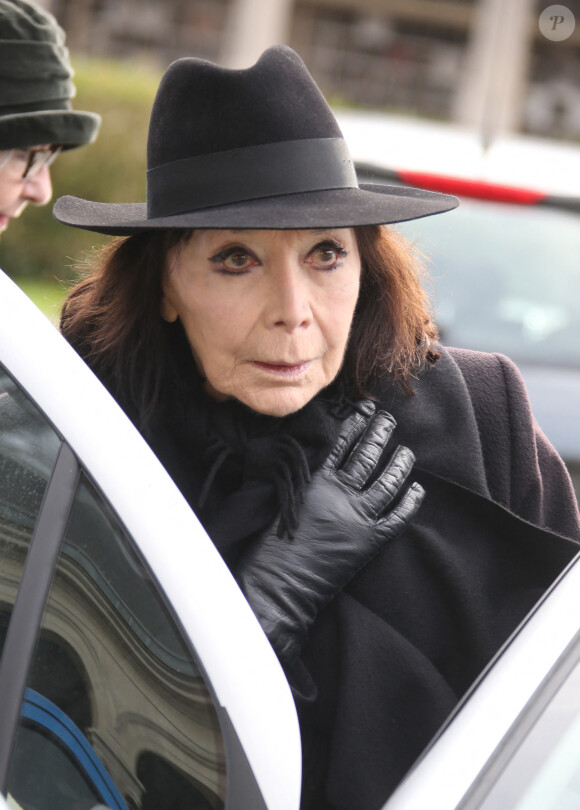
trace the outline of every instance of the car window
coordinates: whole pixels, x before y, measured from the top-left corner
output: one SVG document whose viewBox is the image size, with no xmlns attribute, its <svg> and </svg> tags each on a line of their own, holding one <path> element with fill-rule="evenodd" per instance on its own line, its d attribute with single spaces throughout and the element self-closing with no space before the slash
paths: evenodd
<svg viewBox="0 0 580 810">
<path fill-rule="evenodd" d="M 86 738 L 129 808 L 148 809 L 170 807 L 206 808 L 216 810 L 225 806 L 225 753 L 216 711 L 205 681 L 148 570 L 136 554 L 126 534 L 92 483 L 84 475 L 79 485 L 56 568 L 31 667 L 27 686 L 55 704 Z M 18 764 L 18 746 L 9 770 L 8 791 L 23 809 L 55 806 L 51 800 L 41 805 L 30 796 L 31 785 Z M 55 791 L 53 769 L 37 770 L 36 796 L 41 776 L 46 780 L 46 796 Z M 64 789 L 67 797 L 81 803 L 80 787 L 67 781 Z M 28 728 L 28 721 L 23 717 L 20 728 Z M 144 775 L 143 760 L 151 765 Z"/>
<path fill-rule="evenodd" d="M 60 446 L 60 439 L 44 418 L 0 366 L 0 653 L 3 647 L 8 624 L 22 575 L 23 568 L 35 524 L 46 489 Z"/>
<path fill-rule="evenodd" d="M 499 810 L 504 807 L 513 810 L 571 810 L 580 806 L 580 759 L 578 755 L 580 748 L 580 638 L 576 638 L 570 649 L 556 665 L 507 738 L 502 741 L 501 749 L 484 772 L 467 800 L 462 805 L 462 810 Z"/>
<path fill-rule="evenodd" d="M 415 242 L 426 258 L 426 266 L 431 279 L 428 286 L 435 302 L 437 319 L 444 343 L 479 350 L 505 353 L 517 362 L 554 363 L 560 366 L 580 368 L 580 297 L 573 292 L 580 289 L 580 215 L 543 206 L 527 206 L 464 199 L 456 210 L 443 216 L 430 217 L 398 225 L 398 229 Z"/>
<path fill-rule="evenodd" d="M 70 720 L 51 702 L 27 688 L 22 709 L 23 721 L 18 729 L 12 763 L 12 782 L 19 785 L 19 803 L 9 792 L 9 803 L 14 807 L 53 807 L 62 810 L 82 810 L 105 805 L 112 810 L 128 810 L 107 773 L 82 734 Z"/>
<path fill-rule="evenodd" d="M 24 694 L 14 744 L 5 741 L 6 726 L 0 727 L 0 741 L 10 752 L 5 788 L 11 805 L 25 810 L 86 809 L 102 805 L 121 810 L 155 810 L 165 808 L 196 810 L 222 810 L 227 796 L 225 748 L 216 706 L 196 658 L 156 582 L 125 529 L 86 472 L 77 475 L 70 474 L 63 491 L 71 488 L 71 500 L 63 500 L 64 525 L 57 541 L 54 565 L 36 570 L 46 578 L 47 597 L 40 626 L 33 625 L 32 656 L 20 694 Z M 11 635 L 11 644 L 5 643 L 2 665 L 20 648 L 9 626 L 27 620 L 26 606 L 32 591 L 44 584 L 29 578 L 30 563 L 47 538 L 38 527 L 46 524 L 46 514 L 64 442 L 8 375 L 0 371 L 0 580 L 3 629 Z M 10 662 L 7 672 L 18 679 L 20 670 Z"/>
</svg>

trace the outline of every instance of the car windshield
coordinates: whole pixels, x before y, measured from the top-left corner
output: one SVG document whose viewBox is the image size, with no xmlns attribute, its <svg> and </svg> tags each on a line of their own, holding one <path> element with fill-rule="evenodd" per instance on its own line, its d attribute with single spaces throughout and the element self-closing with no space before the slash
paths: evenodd
<svg viewBox="0 0 580 810">
<path fill-rule="evenodd" d="M 571 212 L 547 207 L 518 205 L 463 199 L 459 208 L 450 213 L 399 224 L 398 229 L 413 241 L 426 258 L 426 263 L 431 279 L 428 283 L 436 308 L 443 344 L 507 354 L 517 363 L 546 364 L 576 368 L 580 366 L 580 216 Z"/>
</svg>

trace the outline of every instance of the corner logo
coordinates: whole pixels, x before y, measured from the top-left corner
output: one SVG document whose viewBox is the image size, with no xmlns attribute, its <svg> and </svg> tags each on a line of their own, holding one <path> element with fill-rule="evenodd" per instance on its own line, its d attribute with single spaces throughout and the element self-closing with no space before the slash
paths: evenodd
<svg viewBox="0 0 580 810">
<path fill-rule="evenodd" d="M 561 5 L 551 5 L 543 10 L 539 18 L 539 27 L 542 34 L 548 39 L 554 41 L 562 41 L 569 38 L 573 34 L 575 27 L 575 17 L 571 10 L 565 6 Z"/>
</svg>

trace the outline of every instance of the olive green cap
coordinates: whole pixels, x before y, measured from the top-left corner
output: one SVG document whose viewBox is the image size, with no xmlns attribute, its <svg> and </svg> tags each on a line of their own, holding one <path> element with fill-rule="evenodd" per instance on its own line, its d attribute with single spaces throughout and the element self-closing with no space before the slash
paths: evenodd
<svg viewBox="0 0 580 810">
<path fill-rule="evenodd" d="M 23 148 L 43 144 L 60 144 L 66 149 L 88 144 L 95 139 L 100 125 L 100 116 L 91 112 L 72 110 L 71 99 L 77 94 L 72 80 L 73 72 L 65 42 L 65 33 L 51 13 L 27 0 L 0 0 L 0 151 L 16 147 Z"/>
</svg>

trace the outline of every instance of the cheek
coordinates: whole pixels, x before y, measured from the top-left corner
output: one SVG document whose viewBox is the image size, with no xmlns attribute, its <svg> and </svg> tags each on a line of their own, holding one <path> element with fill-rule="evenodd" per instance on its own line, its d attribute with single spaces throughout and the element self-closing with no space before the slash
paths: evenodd
<svg viewBox="0 0 580 810">
<path fill-rule="evenodd" d="M 229 302 L 222 299 L 218 302 L 207 301 L 194 307 L 190 307 L 182 317 L 184 327 L 194 353 L 203 366 L 206 375 L 210 375 L 213 371 L 224 369 L 235 364 L 238 354 L 243 348 L 248 330 L 248 326 L 240 312 L 239 302 Z"/>
<path fill-rule="evenodd" d="M 359 288 L 358 275 L 355 280 L 336 295 L 328 302 L 326 323 L 329 342 L 338 349 L 342 347 L 343 351 L 348 339 L 358 298 Z"/>
<path fill-rule="evenodd" d="M 0 180 L 0 210 L 13 206 L 15 202 L 19 199 L 18 186 L 14 185 L 14 187 L 6 183 L 3 184 Z"/>
</svg>

